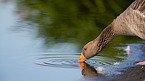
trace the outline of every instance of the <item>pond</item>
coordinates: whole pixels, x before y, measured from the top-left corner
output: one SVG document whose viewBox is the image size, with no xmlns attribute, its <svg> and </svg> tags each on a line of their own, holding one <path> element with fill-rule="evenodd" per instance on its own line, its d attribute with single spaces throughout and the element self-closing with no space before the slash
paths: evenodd
<svg viewBox="0 0 145 81">
<path fill-rule="evenodd" d="M 0 40 L 1 38 L 0 47 L 0 81 L 88 81 L 93 80 L 91 81 L 97 80 L 101 81 L 109 78 L 113 78 L 114 75 L 119 75 L 123 74 L 122 70 L 125 70 L 131 67 L 135 67 L 137 62 L 145 60 L 145 54 L 144 56 L 145 50 L 145 41 L 137 37 L 125 36 L 119 36 L 112 40 L 100 54 L 86 61 L 86 63 L 78 63 L 78 60 L 81 54 L 81 50 L 84 45 L 98 36 L 103 29 L 110 23 L 124 10 L 135 0 L 105 0 L 107 1 L 99 0 L 88 0 L 84 1 L 72 0 L 69 1 L 65 0 L 56 0 L 58 1 L 52 0 L 0 0 Z M 82 69 L 83 65 L 86 68 Z M 125 49 L 130 49 L 129 51 Z"/>
</svg>

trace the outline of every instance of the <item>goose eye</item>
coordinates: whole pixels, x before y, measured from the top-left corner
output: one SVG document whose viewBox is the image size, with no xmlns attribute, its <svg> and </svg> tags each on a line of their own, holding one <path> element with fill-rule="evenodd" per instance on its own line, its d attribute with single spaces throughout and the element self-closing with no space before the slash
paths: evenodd
<svg viewBox="0 0 145 81">
<path fill-rule="evenodd" d="M 87 49 L 88 48 L 84 48 L 85 52 Z"/>
</svg>

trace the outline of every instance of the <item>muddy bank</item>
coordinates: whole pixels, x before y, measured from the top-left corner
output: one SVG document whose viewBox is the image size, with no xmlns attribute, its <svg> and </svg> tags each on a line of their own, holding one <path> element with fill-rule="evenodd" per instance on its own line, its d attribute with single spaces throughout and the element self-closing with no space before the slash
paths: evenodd
<svg viewBox="0 0 145 81">
<path fill-rule="evenodd" d="M 115 79 L 111 80 L 114 81 L 145 81 L 145 66 L 135 66 L 137 67 L 128 68 L 125 72 L 124 70 L 122 75 L 120 75 L 116 76 Z"/>
</svg>

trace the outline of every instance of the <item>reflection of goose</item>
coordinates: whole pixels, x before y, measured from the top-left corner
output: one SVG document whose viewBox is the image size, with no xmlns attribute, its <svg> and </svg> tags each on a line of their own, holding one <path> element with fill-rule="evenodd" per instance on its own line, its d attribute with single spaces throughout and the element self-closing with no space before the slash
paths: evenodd
<svg viewBox="0 0 145 81">
<path fill-rule="evenodd" d="M 91 78 L 99 76 L 101 76 L 101 74 L 98 74 L 98 73 L 94 67 L 89 65 L 90 64 L 88 64 L 84 62 L 80 63 L 79 62 L 81 69 L 82 75 L 86 76 L 87 77 Z"/>
<path fill-rule="evenodd" d="M 112 39 L 119 35 L 124 35 L 137 36 L 143 39 L 145 39 L 145 0 L 136 0 L 121 14 L 116 19 L 115 18 L 113 22 L 104 29 L 98 37 L 84 46 L 82 52 L 81 56 L 79 60 L 79 62 L 82 62 L 98 54 Z M 144 63 L 145 65 L 145 62 Z"/>
</svg>

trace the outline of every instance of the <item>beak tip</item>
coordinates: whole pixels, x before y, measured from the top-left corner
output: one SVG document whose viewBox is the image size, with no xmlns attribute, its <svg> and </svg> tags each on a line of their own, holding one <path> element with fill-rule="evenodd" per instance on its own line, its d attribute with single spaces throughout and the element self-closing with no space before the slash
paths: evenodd
<svg viewBox="0 0 145 81">
<path fill-rule="evenodd" d="M 88 59 L 85 57 L 84 56 L 82 53 L 81 56 L 79 60 L 78 61 L 79 63 L 84 62 Z"/>
<path fill-rule="evenodd" d="M 80 63 L 84 62 L 84 61 L 79 59 L 78 62 Z"/>
<path fill-rule="evenodd" d="M 80 63 L 82 63 L 86 61 L 88 59 L 81 59 L 81 58 L 77 61 Z"/>
</svg>

